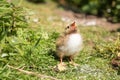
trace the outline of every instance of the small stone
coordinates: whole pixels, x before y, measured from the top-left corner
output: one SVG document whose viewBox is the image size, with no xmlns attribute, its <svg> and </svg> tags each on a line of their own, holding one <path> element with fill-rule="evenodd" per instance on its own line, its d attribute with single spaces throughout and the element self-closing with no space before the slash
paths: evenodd
<svg viewBox="0 0 120 80">
<path fill-rule="evenodd" d="M 54 67 L 53 69 L 58 72 L 58 71 L 62 72 L 60 71 L 65 71 L 66 69 L 66 65 L 64 64 L 59 64 L 55 66 Z"/>
<path fill-rule="evenodd" d="M 116 54 L 118 55 L 116 56 L 120 57 L 120 52 Z"/>
</svg>

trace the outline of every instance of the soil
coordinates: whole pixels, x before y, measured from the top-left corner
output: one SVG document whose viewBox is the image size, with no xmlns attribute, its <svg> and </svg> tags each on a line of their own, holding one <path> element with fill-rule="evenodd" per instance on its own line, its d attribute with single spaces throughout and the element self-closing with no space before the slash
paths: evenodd
<svg viewBox="0 0 120 80">
<path fill-rule="evenodd" d="M 63 21 L 67 21 L 67 22 L 71 21 L 75 21 L 78 25 L 87 26 L 98 26 L 102 27 L 111 31 L 115 31 L 120 29 L 120 23 L 116 23 L 108 22 L 106 18 L 94 16 L 95 15 L 87 15 L 79 13 L 76 13 L 70 10 L 57 10 L 55 11 L 57 15 L 61 16 L 61 18 Z"/>
</svg>

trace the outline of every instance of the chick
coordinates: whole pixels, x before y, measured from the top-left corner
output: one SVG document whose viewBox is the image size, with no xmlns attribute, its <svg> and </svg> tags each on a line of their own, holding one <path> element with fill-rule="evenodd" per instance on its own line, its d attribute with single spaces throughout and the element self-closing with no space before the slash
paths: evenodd
<svg viewBox="0 0 120 80">
<path fill-rule="evenodd" d="M 79 52 L 82 48 L 82 43 L 83 43 L 81 35 L 80 35 L 76 26 L 75 22 L 73 22 L 73 23 L 66 27 L 65 30 L 64 34 L 62 36 L 58 37 L 58 39 L 56 41 L 56 54 L 60 59 L 60 64 L 58 64 L 59 71 L 60 69 L 61 71 L 67 69 L 65 67 L 65 63 L 63 63 L 63 59 L 66 55 L 67 56 L 70 58 L 70 63 L 75 66 L 78 64 L 74 63 L 73 59 L 75 55 L 79 53 Z"/>
</svg>

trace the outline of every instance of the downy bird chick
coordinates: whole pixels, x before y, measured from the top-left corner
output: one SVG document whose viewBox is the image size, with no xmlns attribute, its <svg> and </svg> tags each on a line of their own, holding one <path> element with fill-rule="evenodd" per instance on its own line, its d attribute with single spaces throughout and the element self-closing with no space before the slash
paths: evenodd
<svg viewBox="0 0 120 80">
<path fill-rule="evenodd" d="M 64 34 L 62 36 L 58 37 L 58 39 L 56 41 L 56 54 L 60 59 L 60 64 L 58 64 L 58 66 L 61 71 L 65 69 L 64 65 L 65 67 L 65 64 L 63 63 L 63 59 L 66 55 L 67 56 L 70 58 L 70 63 L 75 66 L 76 66 L 76 63 L 74 63 L 73 59 L 75 55 L 79 53 L 79 52 L 82 48 L 82 38 L 78 31 L 77 27 L 76 26 L 75 22 L 73 22 L 73 23 L 66 27 L 65 30 Z"/>
</svg>

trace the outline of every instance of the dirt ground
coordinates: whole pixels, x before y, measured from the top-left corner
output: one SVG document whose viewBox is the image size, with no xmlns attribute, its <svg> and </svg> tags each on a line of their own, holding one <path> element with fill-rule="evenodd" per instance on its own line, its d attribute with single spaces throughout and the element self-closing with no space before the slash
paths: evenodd
<svg viewBox="0 0 120 80">
<path fill-rule="evenodd" d="M 120 23 L 114 23 L 108 22 L 106 18 L 99 17 L 92 15 L 87 15 L 87 16 L 83 14 L 79 13 L 76 13 L 70 10 L 57 10 L 55 11 L 57 15 L 61 16 L 61 19 L 64 21 L 68 21 L 66 22 L 73 21 L 75 20 L 78 25 L 85 26 L 99 26 L 109 30 L 112 31 L 118 30 L 120 27 Z"/>
</svg>

